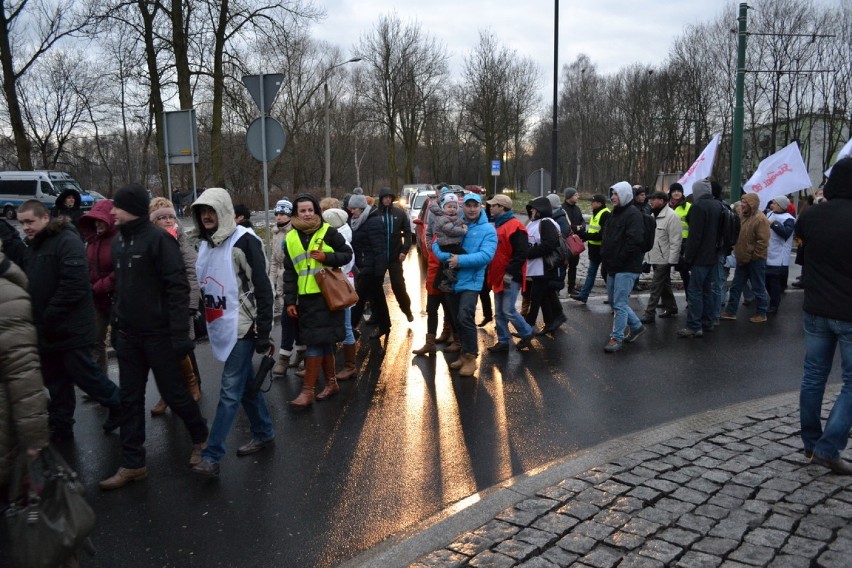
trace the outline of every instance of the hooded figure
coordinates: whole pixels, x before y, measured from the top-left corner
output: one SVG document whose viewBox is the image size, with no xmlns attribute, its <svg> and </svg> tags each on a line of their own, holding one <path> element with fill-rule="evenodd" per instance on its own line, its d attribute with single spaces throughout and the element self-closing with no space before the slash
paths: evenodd
<svg viewBox="0 0 852 568">
<path fill-rule="evenodd" d="M 639 209 L 631 205 L 633 194 L 632 188 L 628 182 L 623 181 L 615 184 L 610 188 L 610 196 L 617 196 L 617 206 L 613 199 L 614 208 L 602 232 L 601 256 L 604 270 L 608 275 L 623 272 L 640 274 L 644 255 L 642 248 L 644 231 L 644 224 Z"/>
<path fill-rule="evenodd" d="M 89 280 L 91 284 L 96 315 L 96 340 L 94 356 L 97 362 L 106 373 L 108 364 L 106 338 L 112 305 L 112 299 L 115 286 L 115 277 L 112 256 L 112 242 L 117 232 L 114 217 L 110 214 L 114 203 L 109 199 L 98 201 L 91 210 L 80 218 L 79 227 L 81 234 L 86 242 L 86 252 L 88 263 Z"/>
<path fill-rule="evenodd" d="M 51 212 L 51 217 L 66 217 L 77 228 L 79 221 L 83 214 L 81 206 L 81 198 L 80 194 L 77 190 L 69 188 L 60 193 L 55 202 L 54 208 Z"/>
<path fill-rule="evenodd" d="M 740 232 L 737 242 L 734 248 L 734 255 L 738 264 L 745 264 L 757 259 L 767 259 L 770 234 L 768 219 L 759 209 L 760 199 L 758 195 L 753 193 L 746 193 L 742 198 L 743 205 L 747 203 L 747 207 L 741 207 L 742 218 Z"/>
<path fill-rule="evenodd" d="M 719 261 L 719 226 L 723 206 L 721 202 L 713 198 L 711 186 L 709 180 L 703 179 L 695 182 L 692 188 L 693 204 L 689 211 L 688 223 L 689 229 L 689 236 L 684 247 L 684 261 L 690 266 L 707 266 L 716 265 Z"/>
<path fill-rule="evenodd" d="M 566 321 L 557 295 L 563 284 L 562 280 L 564 267 L 561 262 L 552 262 L 560 246 L 562 235 L 557 223 L 552 217 L 553 211 L 551 201 L 546 197 L 538 197 L 529 202 L 526 207 L 530 221 L 527 226 L 528 242 L 527 257 L 528 261 L 526 277 L 533 281 L 529 291 L 530 307 L 525 317 L 527 324 L 535 326 L 539 309 L 541 309 L 545 325 L 541 333 L 552 333 Z"/>
</svg>

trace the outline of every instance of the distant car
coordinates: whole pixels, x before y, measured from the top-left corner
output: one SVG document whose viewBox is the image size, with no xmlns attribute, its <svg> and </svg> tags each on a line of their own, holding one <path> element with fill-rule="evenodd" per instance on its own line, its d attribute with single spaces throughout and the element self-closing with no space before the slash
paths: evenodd
<svg viewBox="0 0 852 568">
<path fill-rule="evenodd" d="M 485 193 L 485 189 L 480 186 L 476 185 L 467 185 L 464 189 L 469 192 L 471 192 L 476 193 L 481 195 Z"/>
<path fill-rule="evenodd" d="M 407 207 L 411 201 L 412 196 L 419 191 L 430 190 L 434 189 L 431 184 L 404 184 L 399 199 L 400 206 Z"/>
<path fill-rule="evenodd" d="M 430 197 L 434 197 L 436 194 L 435 190 L 429 189 L 427 190 L 422 190 L 415 193 L 411 198 L 407 208 L 412 229 L 412 232 L 416 232 L 413 221 L 420 216 L 421 211 L 424 207 L 424 205 Z"/>
<path fill-rule="evenodd" d="M 87 194 L 91 195 L 95 203 L 99 201 L 107 199 L 106 197 L 98 192 L 93 190 L 89 190 Z"/>
</svg>

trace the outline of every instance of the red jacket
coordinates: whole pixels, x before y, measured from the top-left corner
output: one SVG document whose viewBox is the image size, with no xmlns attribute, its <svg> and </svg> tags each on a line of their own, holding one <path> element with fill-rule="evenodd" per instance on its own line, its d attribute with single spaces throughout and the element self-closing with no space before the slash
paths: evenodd
<svg viewBox="0 0 852 568">
<path fill-rule="evenodd" d="M 489 285 L 494 292 L 498 293 L 504 290 L 503 278 L 506 273 L 510 274 L 515 282 L 520 281 L 522 291 L 526 289 L 526 251 L 528 244 L 527 228 L 514 216 L 496 227 L 498 243 L 494 257 L 490 265 L 487 276 Z"/>
<path fill-rule="evenodd" d="M 117 232 L 115 221 L 110 212 L 113 206 L 112 199 L 98 201 L 90 211 L 81 217 L 79 225 L 81 233 L 87 244 L 86 249 L 89 270 L 89 278 L 92 288 L 95 308 L 99 311 L 110 311 L 115 282 L 111 251 L 112 241 Z M 109 226 L 105 232 L 98 234 L 96 228 L 96 220 L 104 221 Z"/>
</svg>

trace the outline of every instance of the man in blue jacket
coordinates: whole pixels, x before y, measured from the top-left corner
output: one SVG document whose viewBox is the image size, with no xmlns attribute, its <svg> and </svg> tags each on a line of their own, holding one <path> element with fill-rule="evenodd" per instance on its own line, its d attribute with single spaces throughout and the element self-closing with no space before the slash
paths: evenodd
<svg viewBox="0 0 852 568">
<path fill-rule="evenodd" d="M 467 253 L 459 255 L 442 252 L 436 241 L 432 244 L 433 252 L 441 262 L 448 262 L 450 267 L 458 269 L 457 278 L 452 293 L 448 294 L 451 314 L 456 320 L 455 326 L 460 336 L 462 356 L 448 366 L 459 370 L 459 376 L 473 376 L 477 368 L 478 345 L 475 321 L 475 312 L 479 293 L 482 288 L 487 267 L 494 257 L 497 246 L 497 237 L 495 227 L 488 222 L 486 213 L 482 208 L 482 198 L 476 193 L 465 194 L 462 210 L 464 220 L 468 226 L 468 230 L 462 242 L 462 247 Z"/>
</svg>

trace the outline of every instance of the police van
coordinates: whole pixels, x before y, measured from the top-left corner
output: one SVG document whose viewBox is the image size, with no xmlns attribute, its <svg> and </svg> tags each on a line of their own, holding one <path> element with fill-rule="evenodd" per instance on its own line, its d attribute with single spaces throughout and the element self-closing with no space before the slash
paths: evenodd
<svg viewBox="0 0 852 568">
<path fill-rule="evenodd" d="M 85 211 L 90 210 L 94 202 L 93 197 L 84 190 L 80 186 L 68 173 L 48 170 L 38 171 L 12 171 L 0 172 L 0 212 L 7 219 L 14 219 L 17 207 L 27 200 L 36 199 L 49 208 L 53 208 L 57 197 L 64 191 L 68 189 L 75 189 L 81 195 L 81 208 Z"/>
</svg>

